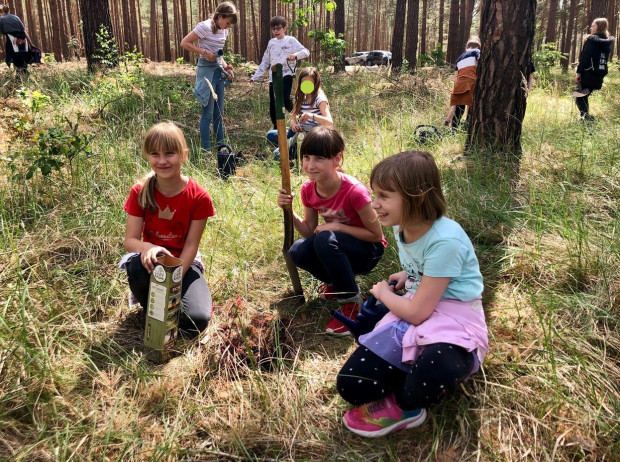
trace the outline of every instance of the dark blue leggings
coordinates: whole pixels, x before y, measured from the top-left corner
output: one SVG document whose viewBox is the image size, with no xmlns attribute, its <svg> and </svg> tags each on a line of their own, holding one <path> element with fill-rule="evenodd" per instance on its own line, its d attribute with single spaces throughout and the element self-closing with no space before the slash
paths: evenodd
<svg viewBox="0 0 620 462">
<path fill-rule="evenodd" d="M 188 269 L 182 281 L 182 307 L 179 320 L 179 328 L 191 335 L 197 335 L 206 328 L 210 319 L 212 310 L 212 301 L 210 292 L 203 274 L 197 266 L 193 265 Z M 150 283 L 150 275 L 143 266 L 139 254 L 128 261 L 126 269 L 130 288 L 145 312 L 148 302 L 148 295 Z"/>
<path fill-rule="evenodd" d="M 426 346 L 408 371 L 404 371 L 390 364 L 363 346 L 359 346 L 342 368 L 337 378 L 337 390 L 346 401 L 356 406 L 375 401 L 394 393 L 398 404 L 403 410 L 410 410 L 429 407 L 440 403 L 456 390 L 457 386 L 469 376 L 475 366 L 474 352 L 467 352 L 464 348 L 446 343 L 437 343 Z"/>
<path fill-rule="evenodd" d="M 379 261 L 384 251 L 383 243 L 374 243 L 362 241 L 347 233 L 327 231 L 323 231 L 310 237 L 300 239 L 293 244 L 289 251 L 291 257 L 296 266 L 305 270 L 321 281 L 332 285 L 340 300 L 344 300 L 356 296 L 359 292 L 355 279 L 355 274 L 365 274 L 371 271 Z"/>
</svg>

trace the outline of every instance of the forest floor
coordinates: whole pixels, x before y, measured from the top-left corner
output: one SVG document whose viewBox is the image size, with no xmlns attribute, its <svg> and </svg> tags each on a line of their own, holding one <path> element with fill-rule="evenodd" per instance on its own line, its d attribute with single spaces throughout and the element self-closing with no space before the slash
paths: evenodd
<svg viewBox="0 0 620 462">
<path fill-rule="evenodd" d="M 351 338 L 333 338 L 322 332 L 334 305 L 317 299 L 318 282 L 301 272 L 306 304 L 295 305 L 282 255 L 282 212 L 274 203 L 281 176 L 263 135 L 270 128 L 267 84 L 251 89 L 248 80 L 253 66 L 240 66 L 226 96 L 225 124 L 229 143 L 249 158 L 227 182 L 218 176 L 215 158 L 201 154 L 198 127 L 200 109 L 192 93 L 195 69 L 189 65 L 132 62 L 105 73 L 87 75 L 83 63 L 49 64 L 32 70 L 30 79 L 19 86 L 7 71 L 0 72 L 0 301 L 0 460 L 30 461 L 107 460 L 269 460 L 600 461 L 620 461 L 620 240 L 618 235 L 620 150 L 620 71 L 614 67 L 601 91 L 590 97 L 595 123 L 580 123 L 570 92 L 570 75 L 537 76 L 523 124 L 523 156 L 518 166 L 502 163 L 501 152 L 463 154 L 464 132 L 448 135 L 442 130 L 454 74 L 449 69 L 423 68 L 414 75 L 398 76 L 385 69 L 358 68 L 343 77 L 320 68 L 335 123 L 347 142 L 344 169 L 366 183 L 372 166 L 385 157 L 406 149 L 428 149 L 439 163 L 450 216 L 462 224 L 474 243 L 485 280 L 484 305 L 490 332 L 490 351 L 480 372 L 444 403 L 431 410 L 424 426 L 374 440 L 359 438 L 341 426 L 342 414 L 350 408 L 336 393 L 335 376 L 355 345 Z M 200 339 L 179 339 L 176 356 L 164 364 L 155 363 L 142 343 L 144 317 L 137 308 L 128 306 L 126 277 L 116 269 L 122 255 L 125 217 L 122 207 L 132 183 L 148 170 L 139 153 L 141 136 L 155 121 L 172 119 L 184 129 L 191 152 L 186 172 L 209 190 L 218 212 L 208 223 L 200 247 L 215 305 L 213 319 Z M 385 229 L 390 244 L 378 268 L 358 280 L 363 291 L 400 268 L 392 235 Z M 444 135 L 421 147 L 415 138 L 418 124 L 435 124 Z M 293 189 L 298 191 L 305 175 L 293 168 Z"/>
</svg>

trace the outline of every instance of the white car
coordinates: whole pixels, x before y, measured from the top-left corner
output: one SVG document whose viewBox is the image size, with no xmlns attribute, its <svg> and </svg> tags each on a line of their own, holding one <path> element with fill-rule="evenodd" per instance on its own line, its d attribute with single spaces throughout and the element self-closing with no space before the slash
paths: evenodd
<svg viewBox="0 0 620 462">
<path fill-rule="evenodd" d="M 369 52 L 365 51 L 366 52 L 356 52 L 354 53 L 350 56 L 345 58 L 345 63 L 348 65 L 354 65 L 356 64 L 363 65 L 366 63 L 366 59 Z"/>
</svg>

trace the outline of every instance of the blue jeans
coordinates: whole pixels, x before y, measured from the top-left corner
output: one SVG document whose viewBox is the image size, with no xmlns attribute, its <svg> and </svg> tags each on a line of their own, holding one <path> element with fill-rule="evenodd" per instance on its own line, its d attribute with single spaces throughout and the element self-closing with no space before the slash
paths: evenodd
<svg viewBox="0 0 620 462">
<path fill-rule="evenodd" d="M 278 134 L 277 130 L 270 130 L 266 136 L 267 140 L 273 145 L 277 147 L 279 146 L 278 141 Z M 289 160 L 293 160 L 297 158 L 297 143 L 295 143 L 289 147 Z M 287 140 L 288 140 L 297 134 L 290 128 L 287 128 Z"/>
<path fill-rule="evenodd" d="M 200 130 L 202 146 L 206 151 L 211 151 L 211 136 L 210 127 L 212 123 L 218 144 L 223 143 L 225 139 L 223 127 L 223 120 L 224 98 L 225 94 L 224 87 L 224 82 L 221 77 L 221 71 L 215 70 L 212 86 L 217 96 L 217 101 L 212 96 L 209 100 L 208 106 L 203 104 L 200 122 Z"/>
<path fill-rule="evenodd" d="M 355 296 L 360 292 L 355 280 L 355 274 L 365 274 L 371 271 L 379 261 L 384 251 L 383 243 L 374 243 L 362 241 L 347 233 L 327 231 L 323 231 L 310 237 L 300 239 L 291 246 L 289 253 L 295 265 L 307 271 L 322 282 L 332 285 L 340 300 L 345 300 Z"/>
</svg>

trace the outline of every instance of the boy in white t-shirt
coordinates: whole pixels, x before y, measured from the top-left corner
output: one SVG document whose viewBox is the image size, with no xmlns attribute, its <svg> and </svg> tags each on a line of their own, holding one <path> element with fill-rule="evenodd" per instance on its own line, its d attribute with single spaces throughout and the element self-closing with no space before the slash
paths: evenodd
<svg viewBox="0 0 620 462">
<path fill-rule="evenodd" d="M 270 115 L 273 127 L 276 130 L 275 100 L 271 71 L 271 67 L 279 63 L 283 65 L 283 81 L 284 103 L 286 109 L 289 113 L 293 107 L 293 102 L 291 98 L 291 93 L 293 78 L 293 71 L 296 67 L 294 61 L 308 57 L 311 53 L 298 40 L 291 36 L 286 35 L 287 27 L 287 23 L 285 18 L 281 16 L 275 16 L 270 20 L 270 25 L 274 38 L 270 40 L 258 68 L 250 80 L 252 84 L 258 79 L 267 71 L 269 71 Z"/>
</svg>

